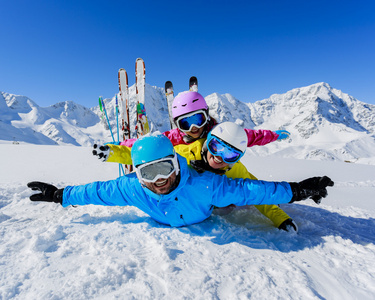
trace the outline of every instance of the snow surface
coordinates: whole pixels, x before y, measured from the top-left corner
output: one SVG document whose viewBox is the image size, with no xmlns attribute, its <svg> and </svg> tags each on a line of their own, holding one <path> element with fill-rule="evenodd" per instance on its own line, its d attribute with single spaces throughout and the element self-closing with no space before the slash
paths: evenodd
<svg viewBox="0 0 375 300">
<path fill-rule="evenodd" d="M 311 200 L 296 204 L 286 204 L 281 207 L 296 221 L 300 230 L 298 234 L 279 231 L 253 207 L 239 208 L 227 216 L 214 215 L 202 223 L 182 228 L 173 228 L 159 224 L 135 207 L 121 207 L 87 206 L 63 208 L 57 204 L 29 202 L 30 191 L 25 185 L 33 179 L 52 183 L 60 187 L 116 178 L 118 173 L 117 165 L 99 161 L 91 155 L 90 147 L 31 145 L 4 144 L 0 145 L 1 164 L 0 181 L 0 299 L 294 299 L 375 299 L 375 166 L 336 162 L 283 159 L 274 156 L 257 157 L 249 150 L 242 159 L 250 171 L 260 179 L 296 181 L 315 175 L 329 175 L 337 184 L 329 190 L 329 195 L 318 207 Z"/>
</svg>

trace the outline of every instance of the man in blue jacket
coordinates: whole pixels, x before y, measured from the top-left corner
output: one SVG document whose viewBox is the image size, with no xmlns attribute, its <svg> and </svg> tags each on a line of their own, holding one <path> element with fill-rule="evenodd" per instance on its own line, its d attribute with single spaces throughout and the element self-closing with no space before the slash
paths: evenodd
<svg viewBox="0 0 375 300">
<path fill-rule="evenodd" d="M 209 172 L 199 173 L 187 165 L 186 160 L 175 152 L 172 144 L 168 138 L 162 135 L 150 135 L 137 140 L 133 146 L 131 152 L 132 161 L 136 172 L 105 182 L 94 182 L 86 185 L 76 186 L 68 186 L 63 189 L 58 189 L 54 186 L 49 184 L 35 181 L 28 183 L 28 187 L 41 193 L 30 196 L 31 201 L 43 201 L 59 203 L 63 206 L 92 204 L 110 206 L 135 206 L 143 211 L 160 223 L 176 227 L 193 224 L 201 222 L 210 216 L 214 207 L 225 207 L 233 203 L 238 206 L 260 204 L 273 204 L 290 203 L 311 198 L 318 204 L 322 198 L 327 196 L 326 186 L 333 186 L 331 179 L 325 176 L 309 178 L 299 183 L 272 182 L 244 179 L 232 179 Z"/>
</svg>

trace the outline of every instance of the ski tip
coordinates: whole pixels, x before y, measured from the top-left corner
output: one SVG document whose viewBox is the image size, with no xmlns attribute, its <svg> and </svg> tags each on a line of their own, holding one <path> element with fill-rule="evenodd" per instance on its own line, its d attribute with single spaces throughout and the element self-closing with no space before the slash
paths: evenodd
<svg viewBox="0 0 375 300">
<path fill-rule="evenodd" d="M 165 92 L 168 97 L 168 95 L 172 95 L 174 94 L 173 91 L 173 85 L 171 81 L 166 81 L 165 84 Z"/>
<path fill-rule="evenodd" d="M 198 90 L 198 81 L 196 77 L 195 76 L 191 76 L 189 80 L 189 90 L 192 91 L 197 92 Z"/>
<path fill-rule="evenodd" d="M 192 84 L 197 84 L 198 82 L 197 77 L 193 76 L 191 76 L 189 80 L 189 83 Z"/>
<path fill-rule="evenodd" d="M 165 84 L 165 88 L 172 87 L 173 87 L 173 85 L 171 81 L 166 81 Z"/>
</svg>

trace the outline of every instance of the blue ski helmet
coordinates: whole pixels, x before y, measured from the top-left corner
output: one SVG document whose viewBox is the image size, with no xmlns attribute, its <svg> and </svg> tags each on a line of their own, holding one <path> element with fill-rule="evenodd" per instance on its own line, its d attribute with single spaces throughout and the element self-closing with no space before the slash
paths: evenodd
<svg viewBox="0 0 375 300">
<path fill-rule="evenodd" d="M 132 147 L 131 152 L 131 156 L 134 167 L 170 156 L 176 157 L 175 151 L 172 142 L 165 136 L 159 133 L 159 134 L 148 135 L 140 138 L 136 141 Z"/>
</svg>

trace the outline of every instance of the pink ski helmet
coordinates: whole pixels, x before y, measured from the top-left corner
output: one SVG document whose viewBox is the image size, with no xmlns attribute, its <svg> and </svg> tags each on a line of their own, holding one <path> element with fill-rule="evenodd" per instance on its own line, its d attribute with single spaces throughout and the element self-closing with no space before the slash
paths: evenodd
<svg viewBox="0 0 375 300">
<path fill-rule="evenodd" d="M 197 92 L 187 91 L 186 92 L 182 92 L 177 95 L 174 99 L 172 105 L 172 115 L 173 119 L 175 119 L 180 116 L 183 115 L 199 110 L 208 110 L 208 106 L 203 96 Z"/>
</svg>

